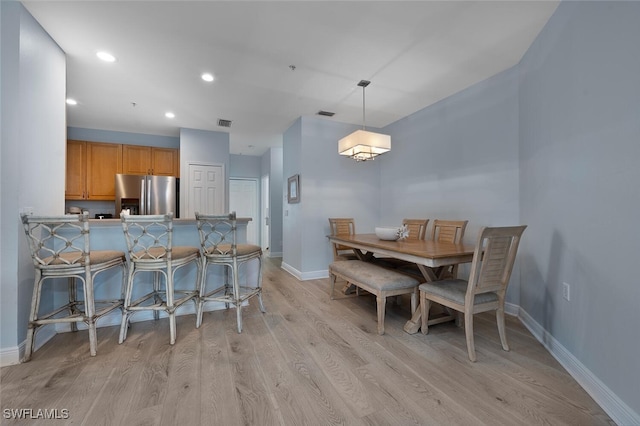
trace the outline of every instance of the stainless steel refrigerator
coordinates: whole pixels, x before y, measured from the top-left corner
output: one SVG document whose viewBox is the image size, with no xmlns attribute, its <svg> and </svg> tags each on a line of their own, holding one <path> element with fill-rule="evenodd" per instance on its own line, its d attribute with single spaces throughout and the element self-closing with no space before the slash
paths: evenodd
<svg viewBox="0 0 640 426">
<path fill-rule="evenodd" d="M 129 213 L 133 215 L 162 214 L 173 212 L 175 218 L 179 217 L 179 180 L 172 176 L 134 175 L 116 174 L 115 179 L 115 189 L 116 193 L 115 206 L 115 213 L 118 218 L 122 209 L 129 209 Z"/>
</svg>

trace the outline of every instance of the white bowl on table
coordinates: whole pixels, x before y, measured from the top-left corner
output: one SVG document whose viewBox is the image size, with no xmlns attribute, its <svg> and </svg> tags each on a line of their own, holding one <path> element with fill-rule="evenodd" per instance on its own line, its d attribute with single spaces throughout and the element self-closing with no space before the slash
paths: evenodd
<svg viewBox="0 0 640 426">
<path fill-rule="evenodd" d="M 393 241 L 398 240 L 399 236 L 399 232 L 400 228 L 396 226 L 397 227 L 375 227 L 375 233 L 379 239 Z"/>
</svg>

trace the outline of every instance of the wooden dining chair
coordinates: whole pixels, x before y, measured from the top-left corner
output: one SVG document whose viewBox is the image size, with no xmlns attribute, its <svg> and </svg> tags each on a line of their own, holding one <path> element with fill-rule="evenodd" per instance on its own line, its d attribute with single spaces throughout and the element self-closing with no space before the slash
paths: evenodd
<svg viewBox="0 0 640 426">
<path fill-rule="evenodd" d="M 463 239 L 468 220 L 444 220 L 436 219 L 433 222 L 429 239 L 434 241 L 443 242 L 448 242 L 457 244 L 461 244 Z M 450 266 L 443 267 L 436 271 L 436 275 L 441 278 L 457 278 L 458 265 L 452 265 Z"/>
<path fill-rule="evenodd" d="M 331 235 L 335 236 L 338 235 L 352 235 L 356 233 L 355 228 L 355 223 L 353 218 L 329 218 L 330 228 Z M 338 244 L 332 243 L 333 248 L 334 260 L 356 260 L 357 258 L 352 248 Z"/>
<path fill-rule="evenodd" d="M 388 257 L 376 257 L 376 263 L 383 267 L 399 269 L 399 272 L 407 273 L 412 276 L 416 276 L 420 277 L 423 276 L 415 263 L 399 259 Z M 407 227 L 408 235 L 405 240 L 406 241 L 424 240 L 426 235 L 429 219 L 410 219 L 404 218 L 402 224 Z"/>
<path fill-rule="evenodd" d="M 471 361 L 475 363 L 476 359 L 473 332 L 473 314 L 495 310 L 498 329 L 502 346 L 505 351 L 509 351 L 505 330 L 504 311 L 505 297 L 521 236 L 527 225 L 510 227 L 484 227 L 480 230 L 474 253 L 469 280 L 451 279 L 426 283 L 419 285 L 422 323 L 421 328 L 423 334 L 428 334 L 428 324 L 429 312 L 432 302 L 434 302 L 463 313 L 468 356 Z"/>
<path fill-rule="evenodd" d="M 409 232 L 406 240 L 424 240 L 426 235 L 427 227 L 430 219 L 409 219 L 405 218 L 402 223 L 404 227 L 406 226 Z"/>
</svg>

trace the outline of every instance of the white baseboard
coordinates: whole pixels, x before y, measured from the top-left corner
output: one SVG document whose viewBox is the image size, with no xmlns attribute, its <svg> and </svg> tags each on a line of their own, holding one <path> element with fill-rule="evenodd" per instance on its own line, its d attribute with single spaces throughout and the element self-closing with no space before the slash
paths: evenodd
<svg viewBox="0 0 640 426">
<path fill-rule="evenodd" d="M 323 270 L 307 272 L 301 272 L 284 262 L 281 263 L 281 268 L 292 275 L 299 280 L 302 281 L 327 278 L 329 277 L 328 270 Z"/>
<path fill-rule="evenodd" d="M 268 257 L 273 258 L 278 258 L 283 256 L 283 252 L 269 252 Z"/>
<path fill-rule="evenodd" d="M 12 346 L 14 347 L 4 348 L 0 350 L 0 367 L 6 367 L 4 366 L 14 365 L 19 363 L 21 358 L 20 351 L 20 346 Z"/>
<path fill-rule="evenodd" d="M 519 316 L 520 309 L 519 305 L 517 305 L 507 302 L 505 302 L 505 313 L 512 316 Z"/>
<path fill-rule="evenodd" d="M 12 347 L 0 349 L 0 367 L 11 365 L 19 364 L 24 355 L 26 339 L 19 344 L 19 345 Z M 41 347 L 57 334 L 55 325 L 51 324 L 43 327 L 39 329 L 35 336 L 35 350 L 37 350 Z"/>
<path fill-rule="evenodd" d="M 285 270 L 287 272 L 292 275 L 299 280 L 302 280 L 301 275 L 302 277 L 302 273 L 285 262 L 283 261 L 281 264 L 281 269 Z"/>
<path fill-rule="evenodd" d="M 618 425 L 640 425 L 640 415 L 625 403 L 561 344 L 525 311 L 519 307 L 519 312 L 518 316 L 524 325 L 533 335 L 567 371 L 580 385 L 602 408 Z"/>
</svg>

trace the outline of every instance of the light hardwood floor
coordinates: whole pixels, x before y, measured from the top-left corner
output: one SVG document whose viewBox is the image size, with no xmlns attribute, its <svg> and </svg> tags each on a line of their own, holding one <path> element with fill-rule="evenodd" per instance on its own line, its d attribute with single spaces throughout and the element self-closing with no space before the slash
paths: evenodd
<svg viewBox="0 0 640 426">
<path fill-rule="evenodd" d="M 388 302 L 384 336 L 376 334 L 376 300 L 371 296 L 329 301 L 329 279 L 300 282 L 281 269 L 276 259 L 266 259 L 263 284 L 266 314 L 261 314 L 255 302 L 244 310 L 244 333 L 237 334 L 233 310 L 205 313 L 201 329 L 195 329 L 195 315 L 178 316 L 177 343 L 170 347 L 167 319 L 134 323 L 124 344 L 118 345 L 118 327 L 98 328 L 98 356 L 90 358 L 86 331 L 58 335 L 35 353 L 31 362 L 0 369 L 1 424 L 152 425 L 408 425 L 593 425 L 614 423 L 604 412 L 515 318 L 507 317 L 507 334 L 512 351 L 502 352 L 493 315 L 479 315 L 475 323 L 477 364 L 467 359 L 464 331 L 451 323 L 431 327 L 429 335 L 405 333 L 402 328 L 409 316 L 408 297 L 400 306 Z M 40 421 L 5 420 L 5 409 L 68 409 L 69 419 Z"/>
</svg>

